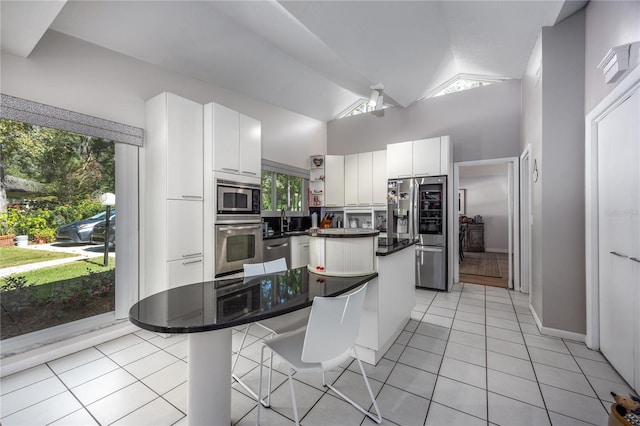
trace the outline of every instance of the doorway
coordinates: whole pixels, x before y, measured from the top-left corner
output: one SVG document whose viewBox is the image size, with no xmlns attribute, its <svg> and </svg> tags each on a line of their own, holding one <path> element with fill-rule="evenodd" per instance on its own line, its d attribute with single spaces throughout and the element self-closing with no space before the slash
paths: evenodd
<svg viewBox="0 0 640 426">
<path fill-rule="evenodd" d="M 458 218 L 459 226 L 454 226 L 454 281 L 520 289 L 519 269 L 520 257 L 519 228 L 519 157 L 454 163 L 454 189 L 462 197 L 460 205 L 464 207 L 464 211 L 459 211 Z"/>
</svg>

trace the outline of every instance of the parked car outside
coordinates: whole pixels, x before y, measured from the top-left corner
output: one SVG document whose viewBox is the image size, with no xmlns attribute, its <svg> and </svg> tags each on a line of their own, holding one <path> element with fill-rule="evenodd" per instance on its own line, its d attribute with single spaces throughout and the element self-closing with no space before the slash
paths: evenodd
<svg viewBox="0 0 640 426">
<path fill-rule="evenodd" d="M 66 224 L 58 228 L 56 234 L 56 242 L 67 243 L 90 243 L 90 238 L 96 224 L 104 220 L 106 216 L 106 211 L 102 212 L 83 220 Z M 115 215 L 115 211 L 112 211 L 112 215 Z"/>
<path fill-rule="evenodd" d="M 104 245 L 105 240 L 106 226 L 106 220 L 103 220 L 95 225 L 90 239 L 93 244 L 99 244 Z M 115 229 L 116 231 L 115 213 L 110 219 L 109 244 L 110 247 L 115 247 Z"/>
</svg>

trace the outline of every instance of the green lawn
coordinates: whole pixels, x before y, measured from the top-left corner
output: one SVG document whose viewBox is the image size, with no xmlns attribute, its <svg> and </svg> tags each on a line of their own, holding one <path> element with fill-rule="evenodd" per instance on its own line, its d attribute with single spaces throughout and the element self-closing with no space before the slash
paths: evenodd
<svg viewBox="0 0 640 426">
<path fill-rule="evenodd" d="M 46 261 L 70 257 L 79 256 L 76 254 L 66 253 L 49 251 L 28 249 L 11 246 L 6 247 L 0 247 L 0 269 L 10 267 Z"/>
<path fill-rule="evenodd" d="M 33 285 L 40 285 L 67 280 L 89 275 L 88 269 L 94 272 L 105 272 L 115 268 L 115 258 L 110 256 L 107 267 L 103 267 L 103 259 L 101 256 L 90 259 L 80 260 L 61 265 L 36 269 L 36 270 L 13 274 L 12 276 L 24 276 L 28 284 Z M 0 288 L 5 285 L 4 278 L 0 282 Z"/>
</svg>

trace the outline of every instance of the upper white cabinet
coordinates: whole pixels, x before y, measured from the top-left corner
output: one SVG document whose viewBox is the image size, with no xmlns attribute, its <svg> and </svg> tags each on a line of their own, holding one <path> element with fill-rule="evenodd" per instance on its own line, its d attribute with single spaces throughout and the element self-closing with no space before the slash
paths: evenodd
<svg viewBox="0 0 640 426">
<path fill-rule="evenodd" d="M 203 150 L 202 125 L 202 105 L 170 93 L 163 93 L 158 100 L 160 110 L 158 119 L 162 121 L 159 125 L 162 129 L 157 130 L 166 132 L 164 140 L 153 140 L 154 143 L 165 145 L 161 147 L 155 146 L 151 149 L 159 148 L 157 151 L 165 151 L 166 157 L 163 163 L 166 167 L 166 198 L 175 199 L 203 199 L 203 170 L 202 163 L 194 164 L 193 158 L 202 158 Z"/>
<path fill-rule="evenodd" d="M 358 154 L 353 154 L 344 156 L 344 169 L 345 167 L 344 181 L 345 206 L 354 206 L 358 205 L 358 177 L 359 179 L 358 170 Z"/>
<path fill-rule="evenodd" d="M 341 155 L 325 155 L 325 168 L 324 183 L 325 191 L 324 206 L 343 206 L 345 203 L 345 187 L 344 183 L 345 179 L 345 168 L 344 157 Z"/>
<path fill-rule="evenodd" d="M 441 174 L 440 168 L 441 156 L 440 137 L 434 138 L 412 141 L 412 154 L 413 176 L 436 176 Z"/>
<path fill-rule="evenodd" d="M 141 221 L 141 296 L 147 296 L 179 285 L 203 281 L 203 208 L 204 204 L 203 151 L 203 106 L 197 103 L 170 93 L 163 93 L 145 102 L 145 145 L 141 151 L 140 172 L 145 184 L 141 193 L 140 213 Z M 185 275 L 179 271 L 187 269 L 191 272 Z"/>
<path fill-rule="evenodd" d="M 396 143 L 387 145 L 387 173 L 389 179 L 411 177 L 448 175 L 450 171 L 451 153 L 451 144 L 449 135 L 441 137 Z"/>
<path fill-rule="evenodd" d="M 386 206 L 387 202 L 387 150 L 380 150 L 372 152 L 372 175 L 373 173 L 372 182 L 373 186 L 372 191 L 372 203 L 375 205 L 382 204 Z"/>
<path fill-rule="evenodd" d="M 396 143 L 387 145 L 387 175 L 389 179 L 410 177 L 413 175 L 412 168 L 413 145 L 411 141 Z"/>
<path fill-rule="evenodd" d="M 212 138 L 211 142 L 213 146 L 213 167 L 215 171 L 251 176 L 259 178 L 261 174 L 261 126 L 260 122 L 221 105 L 210 103 L 204 106 L 204 115 L 205 137 Z"/>
<path fill-rule="evenodd" d="M 357 199 L 358 205 L 371 205 L 373 202 L 373 152 L 358 153 L 358 195 Z"/>
</svg>

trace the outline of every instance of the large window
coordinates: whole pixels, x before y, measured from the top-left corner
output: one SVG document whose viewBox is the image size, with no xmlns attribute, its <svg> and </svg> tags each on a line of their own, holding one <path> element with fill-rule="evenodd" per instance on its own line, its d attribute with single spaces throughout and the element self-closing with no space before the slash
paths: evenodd
<svg viewBox="0 0 640 426">
<path fill-rule="evenodd" d="M 309 176 L 309 171 L 307 170 L 263 159 L 262 164 L 262 214 L 266 216 L 279 214 L 284 209 L 288 214 L 297 215 L 304 215 L 307 210 L 307 192 Z"/>
<path fill-rule="evenodd" d="M 290 212 L 303 212 L 305 208 L 305 192 L 306 183 L 304 178 L 275 172 L 266 170 L 262 170 L 262 208 L 263 212 L 284 210 Z"/>
</svg>

